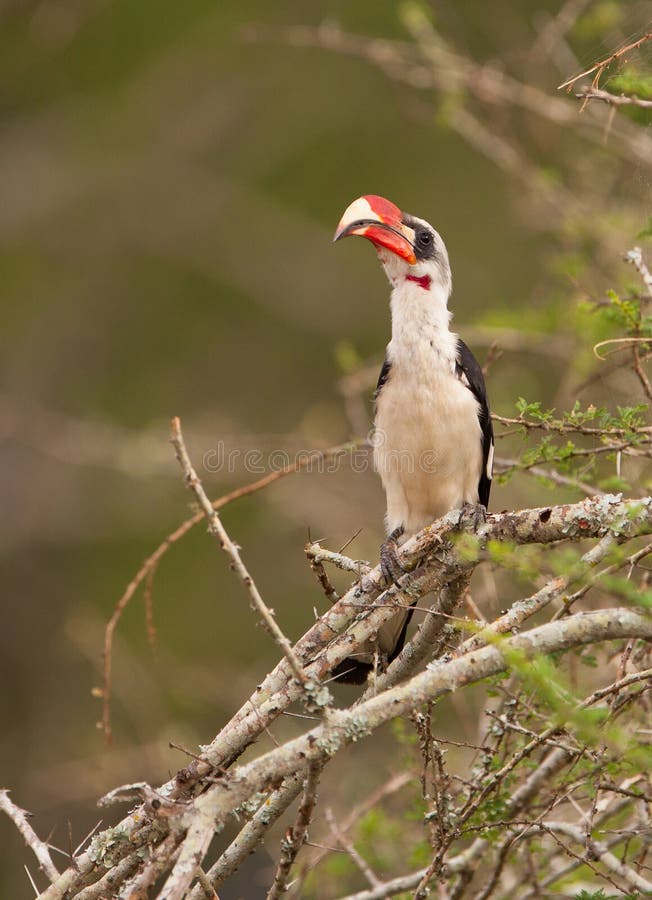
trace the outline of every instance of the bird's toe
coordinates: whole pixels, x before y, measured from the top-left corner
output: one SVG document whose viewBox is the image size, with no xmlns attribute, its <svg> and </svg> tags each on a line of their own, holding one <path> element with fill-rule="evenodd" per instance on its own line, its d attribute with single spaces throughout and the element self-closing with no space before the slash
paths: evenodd
<svg viewBox="0 0 652 900">
<path fill-rule="evenodd" d="M 383 543 L 380 550 L 380 564 L 382 576 L 387 585 L 391 585 L 397 582 L 406 571 L 404 567 L 401 563 L 398 556 L 398 545 L 397 541 L 402 533 L 402 529 L 396 529 Z"/>
<path fill-rule="evenodd" d="M 459 527 L 468 527 L 476 533 L 480 527 L 486 523 L 487 517 L 487 511 L 485 506 L 480 503 L 471 503 L 465 502 L 460 510 Z"/>
</svg>

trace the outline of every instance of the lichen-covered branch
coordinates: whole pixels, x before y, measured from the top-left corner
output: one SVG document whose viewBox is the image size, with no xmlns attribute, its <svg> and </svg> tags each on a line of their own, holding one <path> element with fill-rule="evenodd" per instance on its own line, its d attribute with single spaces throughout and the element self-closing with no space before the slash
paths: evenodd
<svg viewBox="0 0 652 900">
<path fill-rule="evenodd" d="M 291 868 L 306 839 L 309 825 L 314 811 L 317 798 L 317 790 L 322 767 L 321 761 L 314 761 L 308 765 L 307 775 L 303 787 L 303 793 L 295 824 L 289 827 L 281 843 L 281 855 L 272 885 L 267 895 L 267 900 L 278 900 L 287 889 L 287 883 Z"/>
<path fill-rule="evenodd" d="M 579 613 L 571 617 L 544 625 L 446 663 L 436 664 L 407 682 L 370 699 L 351 709 L 330 711 L 324 724 L 236 769 L 210 786 L 181 817 L 181 828 L 188 830 L 184 849 L 160 899 L 179 900 L 189 888 L 194 876 L 187 863 L 190 858 L 200 864 L 216 829 L 224 822 L 230 811 L 274 781 L 289 775 L 305 764 L 324 764 L 351 743 L 367 737 L 383 724 L 445 694 L 505 670 L 515 652 L 531 658 L 539 654 L 548 654 L 598 641 L 627 637 L 652 639 L 652 618 L 627 609 L 610 609 L 589 613 Z"/>
<path fill-rule="evenodd" d="M 652 532 L 652 499 L 627 500 L 612 494 L 595 498 L 587 498 L 578 503 L 490 515 L 474 536 L 477 553 L 461 553 L 451 539 L 460 532 L 459 514 L 452 513 L 422 531 L 401 548 L 401 561 L 409 571 L 398 585 L 384 591 L 378 567 L 365 575 L 313 625 L 293 648 L 293 652 L 306 677 L 316 684 L 327 679 L 334 668 L 393 615 L 395 608 L 452 584 L 472 571 L 491 541 L 508 541 L 515 545 L 531 543 L 545 544 L 611 535 L 618 540 Z M 157 791 L 164 798 L 184 797 L 192 786 L 203 779 L 213 779 L 222 767 L 230 767 L 247 746 L 277 717 L 303 694 L 288 659 L 284 658 L 202 753 L 201 759 L 192 762 Z M 105 874 L 102 849 L 113 834 L 119 837 L 118 845 L 125 848 L 116 861 L 134 850 L 134 838 L 142 833 L 146 842 L 142 827 L 151 821 L 151 810 L 141 808 L 117 825 L 95 837 L 90 849 L 79 855 L 75 867 L 66 870 L 44 896 L 49 900 L 60 900 L 68 890 L 68 897 Z M 197 848 L 201 852 L 211 836 L 212 820 L 210 816 L 204 820 L 205 828 Z M 195 869 L 188 863 L 187 876 L 191 878 Z M 166 836 L 155 831 L 155 843 Z M 207 802 L 211 789 L 198 802 Z M 298 766 L 305 765 L 306 760 L 295 760 Z"/>
</svg>

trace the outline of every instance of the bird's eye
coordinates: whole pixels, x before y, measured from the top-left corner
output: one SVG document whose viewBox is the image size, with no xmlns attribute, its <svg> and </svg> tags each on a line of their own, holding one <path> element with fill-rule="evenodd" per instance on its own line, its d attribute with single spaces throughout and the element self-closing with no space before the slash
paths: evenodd
<svg viewBox="0 0 652 900">
<path fill-rule="evenodd" d="M 425 229 L 423 229 L 418 232 L 417 236 L 417 240 L 420 245 L 424 247 L 429 246 L 432 241 L 432 233 Z"/>
</svg>

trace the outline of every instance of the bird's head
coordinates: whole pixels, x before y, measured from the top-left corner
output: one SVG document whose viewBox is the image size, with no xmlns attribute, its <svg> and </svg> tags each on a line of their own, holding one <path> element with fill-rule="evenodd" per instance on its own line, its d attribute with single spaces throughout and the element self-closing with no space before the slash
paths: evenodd
<svg viewBox="0 0 652 900">
<path fill-rule="evenodd" d="M 393 203 L 377 195 L 365 195 L 353 201 L 345 211 L 334 235 L 334 241 L 353 235 L 365 237 L 373 243 L 390 282 L 394 287 L 398 287 L 404 282 L 413 282 L 423 289 L 428 291 L 432 287 L 444 292 L 447 300 L 451 290 L 452 282 L 447 250 L 439 234 L 428 222 L 403 212 Z"/>
</svg>

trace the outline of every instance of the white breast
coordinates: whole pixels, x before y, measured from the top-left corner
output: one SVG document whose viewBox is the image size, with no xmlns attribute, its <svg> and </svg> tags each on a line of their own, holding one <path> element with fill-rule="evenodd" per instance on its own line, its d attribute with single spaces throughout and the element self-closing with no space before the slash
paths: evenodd
<svg viewBox="0 0 652 900">
<path fill-rule="evenodd" d="M 448 328 L 449 316 L 444 299 L 415 286 L 395 290 L 392 299 L 393 331 L 387 354 L 392 370 L 378 397 L 375 424 L 374 464 L 381 477 L 387 496 L 387 531 L 402 525 L 408 534 L 413 533 L 447 512 L 464 504 L 478 502 L 478 487 L 482 465 L 482 436 L 478 416 L 479 406 L 473 394 L 455 375 L 455 358 L 457 338 Z"/>
</svg>

